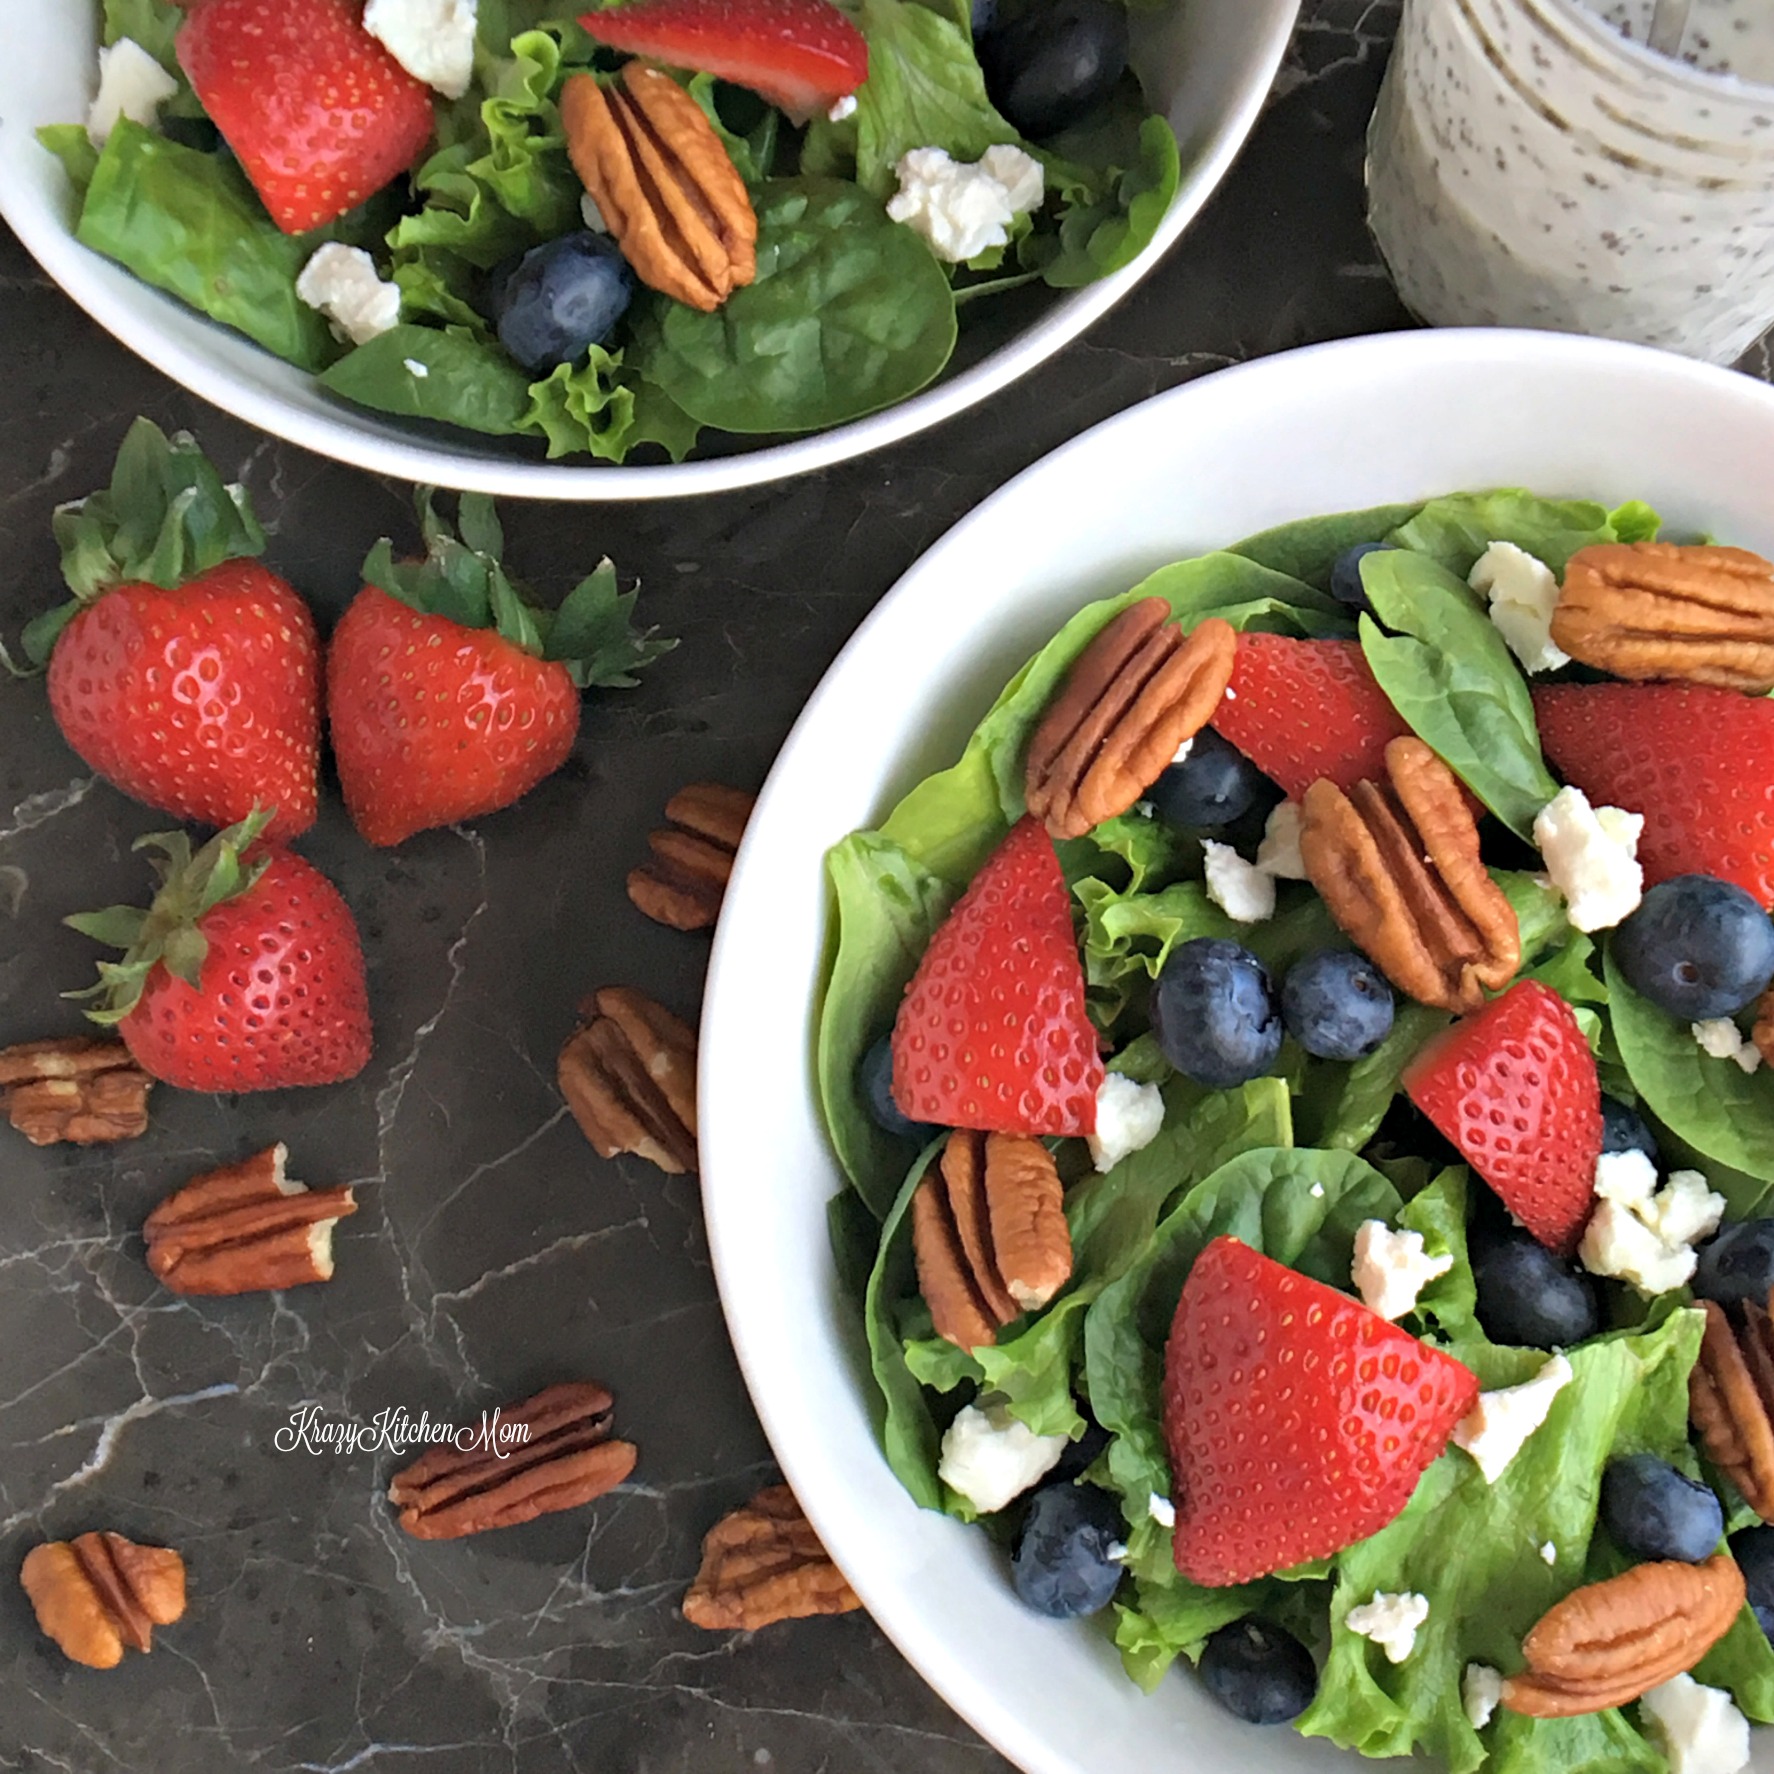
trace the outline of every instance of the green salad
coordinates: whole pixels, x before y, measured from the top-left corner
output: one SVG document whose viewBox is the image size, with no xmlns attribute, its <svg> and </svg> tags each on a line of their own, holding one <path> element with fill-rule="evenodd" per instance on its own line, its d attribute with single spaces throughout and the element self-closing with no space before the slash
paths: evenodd
<svg viewBox="0 0 1774 1774">
<path fill-rule="evenodd" d="M 1569 592 L 1582 551 L 1656 541 L 1657 513 L 1503 489 L 1309 519 L 1164 568 L 1122 596 L 1084 606 L 1006 685 L 956 760 L 828 853 L 833 930 L 817 1017 L 817 1080 L 827 1130 L 848 1185 L 828 1209 L 836 1267 L 867 1330 L 883 1455 L 919 1505 L 982 1524 L 1013 1556 L 1016 1588 L 1039 1612 L 1092 1615 L 1141 1689 L 1196 1678 L 1237 1711 L 1376 1757 L 1424 1753 L 1459 1774 L 1617 1774 L 1731 1770 L 1741 1720 L 1774 1721 L 1774 1653 L 1753 1605 L 1774 1603 L 1762 1519 L 1690 1422 L 1690 1389 L 1709 1312 L 1735 1327 L 1774 1283 L 1774 1222 L 1760 1220 L 1774 1177 L 1774 1078 L 1747 1035 L 1774 956 L 1764 879 L 1706 823 L 1725 756 L 1758 807 L 1774 792 L 1774 706 L 1765 693 L 1620 682 L 1552 648 L 1522 667 L 1479 563 L 1523 554 Z M 1268 637 L 1343 645 L 1387 722 L 1425 742 L 1468 791 L 1490 881 L 1512 914 L 1520 951 L 1512 979 L 1464 1015 L 1396 992 L 1383 1029 L 1355 1059 L 1314 1056 L 1287 980 L 1326 950 L 1375 977 L 1305 868 L 1274 868 L 1266 916 L 1214 878 L 1219 844 L 1265 859 L 1279 827 L 1276 787 L 1224 825 L 1167 816 L 1161 791 L 1053 846 L 1063 876 L 1088 1020 L 1108 1071 L 1162 1103 L 1137 1149 L 1093 1152 L 1080 1131 L 1043 1139 L 1058 1168 L 1071 1256 L 1064 1284 L 972 1348 L 937 1333 L 914 1205 L 952 1137 L 909 1086 L 905 1046 L 933 944 L 974 883 L 1032 831 L 1024 782 L 1031 740 L 1079 657 L 1121 613 L 1157 597 L 1186 634 L 1217 617 L 1237 632 L 1241 746 Z M 1186 1289 L 1229 1238 L 1344 1297 L 1356 1291 L 1372 1226 L 1415 1262 L 1414 1285 L 1384 1316 L 1491 1394 L 1541 1379 L 1549 1400 L 1511 1458 L 1481 1461 L 1443 1430 L 1379 1531 L 1235 1584 L 1192 1581 L 1182 1536 L 1219 1498 L 1192 1495 L 1172 1459 L 1191 1431 L 1165 1403 L 1191 1353 L 1166 1344 Z M 1652 1557 L 1665 1504 L 1687 1517 L 1688 1564 L 1730 1549 L 1749 1597 L 1691 1669 L 1664 1670 L 1649 1700 L 1536 1717 L 1496 1691 L 1534 1669 L 1523 1640 L 1563 1598 Z M 1428 1073 L 1465 1030 L 1467 1055 L 1509 1003 L 1534 1005 L 1569 1026 L 1588 1094 L 1563 1152 L 1497 1152 L 1439 1113 Z M 1631 916 L 1579 916 L 1586 887 L 1552 883 L 1558 841 L 1541 815 L 1561 799 L 1560 777 L 1646 818 Z M 1273 997 L 1273 1040 L 1231 1085 L 1200 1081 L 1219 999 L 1164 997 L 1193 958 L 1235 949 Z M 1658 909 L 1698 877 L 1723 907 L 1704 944 L 1749 903 L 1731 1009 L 1690 1016 Z M 1568 1159 L 1582 1199 L 1563 1246 L 1521 1229 L 1534 1215 L 1510 1178 L 1528 1164 L 1546 1181 Z M 1238 1699 L 1237 1631 L 1306 1657 L 1291 1702 Z M 958 1483 L 958 1427 L 1031 1456 L 1014 1501 Z M 1394 1644 L 1351 1627 L 1375 1603 L 1415 1611 Z M 1527 1091 L 1551 1088 L 1560 1062 L 1531 1044 Z M 1569 1332 L 1551 1335 L 1559 1315 L 1536 1287 L 1579 1305 Z M 1683 1673 L 1714 1694 L 1695 1725 Z M 1662 1265 L 1643 1254 L 1662 1210 Z M 1642 1259 L 1620 1260 L 1615 1234 L 1637 1238 Z M 1310 850 L 1318 783 L 1304 796 Z"/>
</svg>

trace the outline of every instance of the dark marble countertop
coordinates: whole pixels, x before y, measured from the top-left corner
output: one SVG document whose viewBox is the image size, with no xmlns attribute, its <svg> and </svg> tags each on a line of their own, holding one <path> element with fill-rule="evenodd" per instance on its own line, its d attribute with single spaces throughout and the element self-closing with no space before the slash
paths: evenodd
<svg viewBox="0 0 1774 1774">
<path fill-rule="evenodd" d="M 863 1615 L 782 1625 L 752 1636 L 702 1634 L 678 1616 L 703 1532 L 775 1474 L 726 1342 L 692 1180 L 592 1154 L 559 1101 L 552 1066 L 583 991 L 628 981 L 693 1016 L 708 945 L 641 920 L 621 889 L 670 793 L 692 779 L 758 784 L 805 698 L 854 627 L 909 563 L 988 492 L 1063 441 L 1140 398 L 1233 362 L 1317 340 L 1406 326 L 1361 220 L 1361 136 L 1397 13 L 1390 0 L 1310 0 L 1270 107 L 1235 171 L 1186 239 L 1131 298 L 1055 361 L 981 410 L 892 450 L 782 486 L 689 503 L 508 507 L 509 557 L 553 591 L 602 551 L 642 579 L 644 616 L 683 639 L 636 691 L 591 697 L 575 759 L 515 811 L 372 855 L 352 835 L 335 795 L 304 849 L 344 886 L 366 935 L 379 1040 L 370 1070 L 347 1088 L 228 1101 L 160 1091 L 149 1136 L 121 1148 L 35 1150 L 0 1129 L 0 1574 L 38 1540 L 106 1526 L 185 1553 L 194 1605 L 151 1654 L 105 1674 L 72 1667 L 39 1633 L 11 1575 L 0 1581 L 0 1769 L 197 1774 L 261 1770 L 551 1774 L 987 1774 L 1007 1767 L 930 1693 Z M 0 635 L 50 603 L 58 583 L 50 510 L 102 482 L 131 415 L 193 430 L 269 521 L 277 564 L 331 620 L 357 589 L 356 567 L 377 535 L 412 536 L 408 491 L 260 436 L 186 395 L 87 321 L 0 229 Z M 560 1377 L 609 1383 L 620 1430 L 643 1450 L 635 1478 L 594 1506 L 472 1541 L 423 1545 L 398 1531 L 380 1495 L 397 1460 L 385 1453 L 278 1451 L 293 1412 L 366 1422 L 388 1407 L 472 1415 Z M 0 688 L 0 1045 L 80 1026 L 57 992 L 91 977 L 93 946 L 60 925 L 64 912 L 137 896 L 146 877 L 129 841 L 168 822 L 98 783 L 57 737 L 38 687 Z M 357 1184 L 362 1211 L 339 1230 L 337 1279 L 327 1288 L 194 1304 L 159 1290 L 142 1263 L 141 1218 L 176 1183 L 281 1137 L 305 1181 Z M 1743 367 L 1769 375 L 1766 345 Z"/>
</svg>

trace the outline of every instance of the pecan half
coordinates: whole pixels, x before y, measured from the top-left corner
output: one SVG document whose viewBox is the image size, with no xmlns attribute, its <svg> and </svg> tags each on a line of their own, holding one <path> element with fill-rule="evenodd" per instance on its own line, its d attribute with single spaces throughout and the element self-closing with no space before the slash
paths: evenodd
<svg viewBox="0 0 1774 1774">
<path fill-rule="evenodd" d="M 61 1142 L 85 1145 L 137 1138 L 148 1126 L 146 1100 L 153 1081 L 137 1066 L 124 1043 L 112 1039 L 75 1037 L 28 1042 L 0 1050 L 0 1104 L 12 1125 L 38 1146 Z"/>
<path fill-rule="evenodd" d="M 286 1176 L 287 1148 L 281 1142 L 240 1163 L 200 1175 L 157 1205 L 143 1225 L 149 1269 L 173 1292 L 189 1295 L 231 1295 L 329 1281 L 334 1270 L 331 1242 L 336 1221 L 358 1210 L 350 1187 L 314 1190 Z"/>
<path fill-rule="evenodd" d="M 717 1523 L 703 1539 L 701 1567 L 681 1607 L 686 1621 L 703 1629 L 753 1631 L 781 1620 L 852 1612 L 861 1602 L 823 1548 L 787 1484 L 768 1487 Z"/>
<path fill-rule="evenodd" d="M 956 1129 L 912 1198 L 913 1242 L 919 1284 L 939 1335 L 965 1349 L 994 1343 L 998 1328 L 1051 1300 L 1072 1273 L 1072 1252 L 1060 1180 L 1051 1154 L 1039 1140 Z"/>
<path fill-rule="evenodd" d="M 684 932 L 712 927 L 717 920 L 732 866 L 756 797 L 744 791 L 712 783 L 696 783 L 678 792 L 665 806 L 668 827 L 649 835 L 650 859 L 627 876 L 627 894 L 636 907 L 653 920 Z"/>
<path fill-rule="evenodd" d="M 1774 985 L 1762 995 L 1756 1006 L 1756 1016 L 1751 1032 L 1752 1042 L 1767 1063 L 1774 1065 Z"/>
<path fill-rule="evenodd" d="M 483 1415 L 480 1429 L 460 1432 L 470 1446 L 436 1445 L 391 1479 L 388 1494 L 402 1530 L 419 1539 L 455 1538 L 518 1524 L 592 1501 L 626 1480 L 638 1454 L 632 1443 L 611 1439 L 614 1399 L 604 1387 L 590 1382 L 554 1384 L 530 1398 Z"/>
<path fill-rule="evenodd" d="M 1744 1301 L 1741 1328 L 1735 1327 L 1728 1312 L 1714 1301 L 1697 1301 L 1707 1318 L 1700 1353 L 1689 1379 L 1690 1417 L 1706 1453 L 1731 1479 L 1750 1506 L 1766 1521 L 1774 1521 L 1774 1323 L 1769 1314 L 1774 1296 L 1765 1305 Z"/>
<path fill-rule="evenodd" d="M 1186 637 L 1163 598 L 1142 599 L 1113 619 L 1078 657 L 1031 738 L 1024 785 L 1028 807 L 1055 838 L 1077 837 L 1102 821 L 1128 810 L 1171 762 L 1178 748 L 1208 724 L 1224 695 L 1233 670 L 1237 634 L 1222 618 L 1207 618 Z"/>
<path fill-rule="evenodd" d="M 716 310 L 734 290 L 755 280 L 757 223 L 750 196 L 721 138 L 694 98 L 670 77 L 636 60 L 623 67 L 620 86 L 606 85 L 590 74 L 573 75 L 563 86 L 559 104 L 570 160 L 637 277 L 650 287 L 707 313 Z"/>
<path fill-rule="evenodd" d="M 697 1040 L 694 1031 L 667 1010 L 629 987 L 600 988 L 591 1001 L 592 1019 L 569 1040 L 559 1056 L 557 1076 L 563 1094 L 581 1130 L 603 1158 L 632 1153 L 674 1175 L 697 1170 L 696 1082 Z"/>
<path fill-rule="evenodd" d="M 1736 1620 L 1746 1601 L 1743 1573 L 1728 1555 L 1719 1554 L 1699 1565 L 1672 1560 L 1640 1564 L 1613 1578 L 1581 1587 L 1551 1608 L 1529 1633 L 1522 1647 L 1528 1670 L 1503 1683 L 1501 1705 L 1531 1717 L 1562 1717 L 1599 1711 L 1624 1704 L 1693 1667 Z"/>
<path fill-rule="evenodd" d="M 1629 680 L 1681 679 L 1760 694 L 1774 688 L 1774 563 L 1742 548 L 1641 543 L 1592 545 L 1571 556 L 1550 627 L 1553 642 L 1575 659 Z"/>
<path fill-rule="evenodd" d="M 114 1532 L 88 1532 L 69 1542 L 49 1542 L 34 1547 L 23 1562 L 19 1576 L 41 1628 L 71 1660 L 96 1668 L 111 1668 L 121 1662 L 126 1646 L 145 1653 L 151 1649 L 153 1627 L 178 1621 L 186 1607 L 185 1567 L 181 1556 L 172 1549 L 139 1545 Z"/>
<path fill-rule="evenodd" d="M 1460 1013 L 1474 1010 L 1515 975 L 1521 960 L 1519 930 L 1513 908 L 1481 863 L 1476 818 L 1454 773 L 1417 737 L 1400 737 L 1385 748 L 1388 782 L 1360 781 L 1347 795 L 1329 779 L 1312 783 L 1302 802 L 1301 852 L 1308 879 L 1325 900 L 1336 923 L 1400 990 L 1423 1003 Z"/>
</svg>

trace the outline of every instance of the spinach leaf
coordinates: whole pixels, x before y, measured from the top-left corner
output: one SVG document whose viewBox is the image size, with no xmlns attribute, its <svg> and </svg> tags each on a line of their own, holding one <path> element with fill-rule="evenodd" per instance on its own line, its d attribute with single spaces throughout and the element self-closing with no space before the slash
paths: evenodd
<svg viewBox="0 0 1774 1774">
<path fill-rule="evenodd" d="M 341 397 L 381 411 L 444 422 L 495 435 L 508 435 L 524 430 L 531 403 L 529 378 L 499 346 L 480 342 L 460 331 L 405 323 L 358 346 L 321 373 L 320 384 Z M 423 375 L 410 366 L 420 364 Z"/>
<path fill-rule="evenodd" d="M 1493 541 L 1509 541 L 1537 557 L 1562 578 L 1569 556 L 1584 546 L 1617 540 L 1607 509 L 1593 501 L 1555 501 L 1518 489 L 1500 489 L 1488 492 L 1455 494 L 1429 501 L 1389 538 L 1400 547 L 1426 554 L 1464 581 L 1478 558 Z M 1649 507 L 1624 507 L 1628 513 L 1649 513 Z M 1635 528 L 1642 528 L 1642 520 L 1634 517 Z"/>
<path fill-rule="evenodd" d="M 1402 1071 L 1430 1037 L 1452 1022 L 1448 1013 L 1408 1001 L 1399 1002 L 1392 1029 L 1379 1048 L 1361 1060 L 1346 1065 L 1333 1062 L 1316 1062 L 1309 1067 L 1296 1107 L 1303 1145 L 1359 1152 L 1374 1135 L 1401 1086 Z"/>
<path fill-rule="evenodd" d="M 1396 505 L 1315 517 L 1288 523 L 1260 533 L 1234 545 L 1230 551 L 1328 592 L 1332 564 L 1348 549 L 1362 543 L 1379 541 L 1408 521 L 1421 508 L 1413 505 Z"/>
</svg>

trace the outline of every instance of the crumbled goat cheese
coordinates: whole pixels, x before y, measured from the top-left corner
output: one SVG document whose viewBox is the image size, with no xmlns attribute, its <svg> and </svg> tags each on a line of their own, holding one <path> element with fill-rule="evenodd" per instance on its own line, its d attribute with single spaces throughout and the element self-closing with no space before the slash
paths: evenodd
<svg viewBox="0 0 1774 1774">
<path fill-rule="evenodd" d="M 1557 1560 L 1557 1549 L 1555 1543 L 1549 1541 L 1541 1544 L 1538 1550 L 1542 1559 L 1549 1567 L 1555 1565 Z"/>
<path fill-rule="evenodd" d="M 886 207 L 891 219 L 909 226 L 926 239 L 939 259 L 958 264 L 1009 242 L 1008 228 L 1014 219 L 1039 207 L 1044 195 L 1043 165 L 1012 145 L 990 147 L 977 163 L 958 163 L 939 147 L 912 149 L 897 162 L 898 191 Z"/>
<path fill-rule="evenodd" d="M 1371 1601 L 1350 1609 L 1343 1622 L 1350 1630 L 1378 1645 L 1393 1664 L 1404 1663 L 1414 1648 L 1416 1632 L 1427 1619 L 1429 1611 L 1428 1599 L 1421 1594 L 1376 1592 Z"/>
<path fill-rule="evenodd" d="M 1644 823 L 1644 816 L 1613 807 L 1593 808 L 1581 789 L 1568 785 L 1541 809 L 1534 822 L 1534 839 L 1545 860 L 1548 877 L 1566 901 L 1568 921 L 1579 931 L 1590 932 L 1618 925 L 1638 907 L 1643 893 L 1643 870 L 1635 855 Z"/>
<path fill-rule="evenodd" d="M 1369 1219 L 1359 1226 L 1354 1242 L 1353 1281 L 1368 1308 L 1383 1318 L 1394 1322 L 1413 1310 L 1424 1286 L 1453 1268 L 1452 1254 L 1427 1255 L 1422 1234 L 1412 1230 L 1395 1231 L 1378 1219 Z"/>
<path fill-rule="evenodd" d="M 1247 861 L 1230 845 L 1211 840 L 1203 840 L 1205 884 L 1208 897 L 1236 922 L 1257 923 L 1272 918 L 1276 908 L 1275 876 Z"/>
<path fill-rule="evenodd" d="M 1300 846 L 1301 816 L 1299 805 L 1292 801 L 1283 801 L 1276 806 L 1269 815 L 1256 857 L 1256 866 L 1279 879 L 1302 880 L 1307 878 Z"/>
<path fill-rule="evenodd" d="M 342 336 L 359 345 L 392 329 L 400 318 L 400 291 L 394 283 L 382 281 L 367 250 L 330 241 L 319 248 L 306 263 L 296 282 L 296 294 L 305 304 L 325 314 Z"/>
<path fill-rule="evenodd" d="M 1528 674 L 1552 671 L 1570 662 L 1568 657 L 1550 639 L 1550 621 L 1560 593 L 1557 580 L 1547 565 L 1512 543 L 1494 540 L 1472 567 L 1467 583 L 1489 599 L 1491 620 Z"/>
<path fill-rule="evenodd" d="M 1155 1139 L 1163 1124 L 1164 1106 L 1159 1086 L 1141 1083 L 1112 1072 L 1106 1074 L 1097 1094 L 1095 1129 L 1086 1139 L 1096 1171 L 1107 1172 L 1127 1156 L 1146 1147 Z"/>
<path fill-rule="evenodd" d="M 1670 1774 L 1738 1774 L 1750 1761 L 1749 1724 L 1727 1691 L 1700 1684 L 1687 1674 L 1680 1674 L 1641 1696 L 1640 1711 L 1670 1765 Z"/>
<path fill-rule="evenodd" d="M 595 199 L 588 191 L 581 195 L 580 202 L 581 218 L 586 229 L 593 233 L 605 235 L 609 234 L 609 227 Z"/>
<path fill-rule="evenodd" d="M 942 1438 L 939 1477 L 983 1514 L 995 1513 L 1039 1481 L 1057 1463 L 1068 1443 L 1066 1435 L 1039 1436 L 1011 1415 L 1005 1406 L 964 1406 Z"/>
<path fill-rule="evenodd" d="M 827 113 L 828 121 L 834 124 L 840 124 L 856 113 L 859 101 L 853 92 L 840 97 L 830 108 Z"/>
<path fill-rule="evenodd" d="M 1488 1484 L 1494 1484 L 1533 1432 L 1542 1425 L 1556 1396 L 1574 1377 L 1569 1363 L 1561 1353 L 1549 1359 L 1532 1379 L 1516 1386 L 1481 1393 L 1474 1408 L 1455 1426 L 1450 1439 L 1475 1459 Z"/>
<path fill-rule="evenodd" d="M 369 0 L 363 12 L 363 26 L 382 43 L 397 62 L 413 76 L 453 100 L 463 96 L 472 80 L 478 0 Z"/>
<path fill-rule="evenodd" d="M 1492 1717 L 1501 1698 L 1503 1677 L 1495 1668 L 1475 1662 L 1467 1665 L 1462 1679 L 1462 1701 L 1468 1721 L 1475 1730 L 1483 1729 Z"/>
<path fill-rule="evenodd" d="M 1170 766 L 1174 767 L 1183 764 L 1189 757 L 1194 749 L 1195 739 L 1191 737 L 1181 741 L 1170 761 Z"/>
<path fill-rule="evenodd" d="M 408 357 L 403 359 L 403 366 L 414 378 L 422 380 L 428 378 L 430 372 L 428 366 L 420 360 Z"/>
<path fill-rule="evenodd" d="M 1746 1039 L 1735 1023 L 1729 1018 L 1716 1018 L 1691 1023 L 1691 1032 L 1695 1041 L 1710 1058 L 1732 1060 L 1747 1074 L 1755 1073 L 1762 1062 L 1762 1055 L 1752 1041 Z"/>
<path fill-rule="evenodd" d="M 159 107 L 178 92 L 178 82 L 138 43 L 126 36 L 98 52 L 98 89 L 88 111 L 86 130 L 93 145 L 101 148 L 121 117 L 149 129 L 157 124 Z"/>
<path fill-rule="evenodd" d="M 1315 1181 L 1311 1186 L 1309 1193 L 1316 1199 L 1323 1199 L 1326 1193 L 1323 1184 Z"/>
<path fill-rule="evenodd" d="M 1698 1262 L 1691 1245 L 1718 1229 L 1726 1206 L 1723 1197 L 1711 1191 L 1703 1174 L 1693 1171 L 1675 1171 L 1658 1191 L 1654 1166 L 1644 1152 L 1632 1151 L 1601 1155 L 1596 1166 L 1597 1205 L 1584 1232 L 1579 1252 L 1582 1265 L 1592 1273 L 1624 1280 L 1646 1294 L 1664 1293 L 1687 1283 Z"/>
<path fill-rule="evenodd" d="M 1175 1507 L 1171 1500 L 1161 1494 L 1154 1492 L 1148 1498 L 1147 1511 L 1151 1520 L 1161 1527 L 1168 1529 L 1174 1529 L 1176 1518 Z"/>
</svg>

